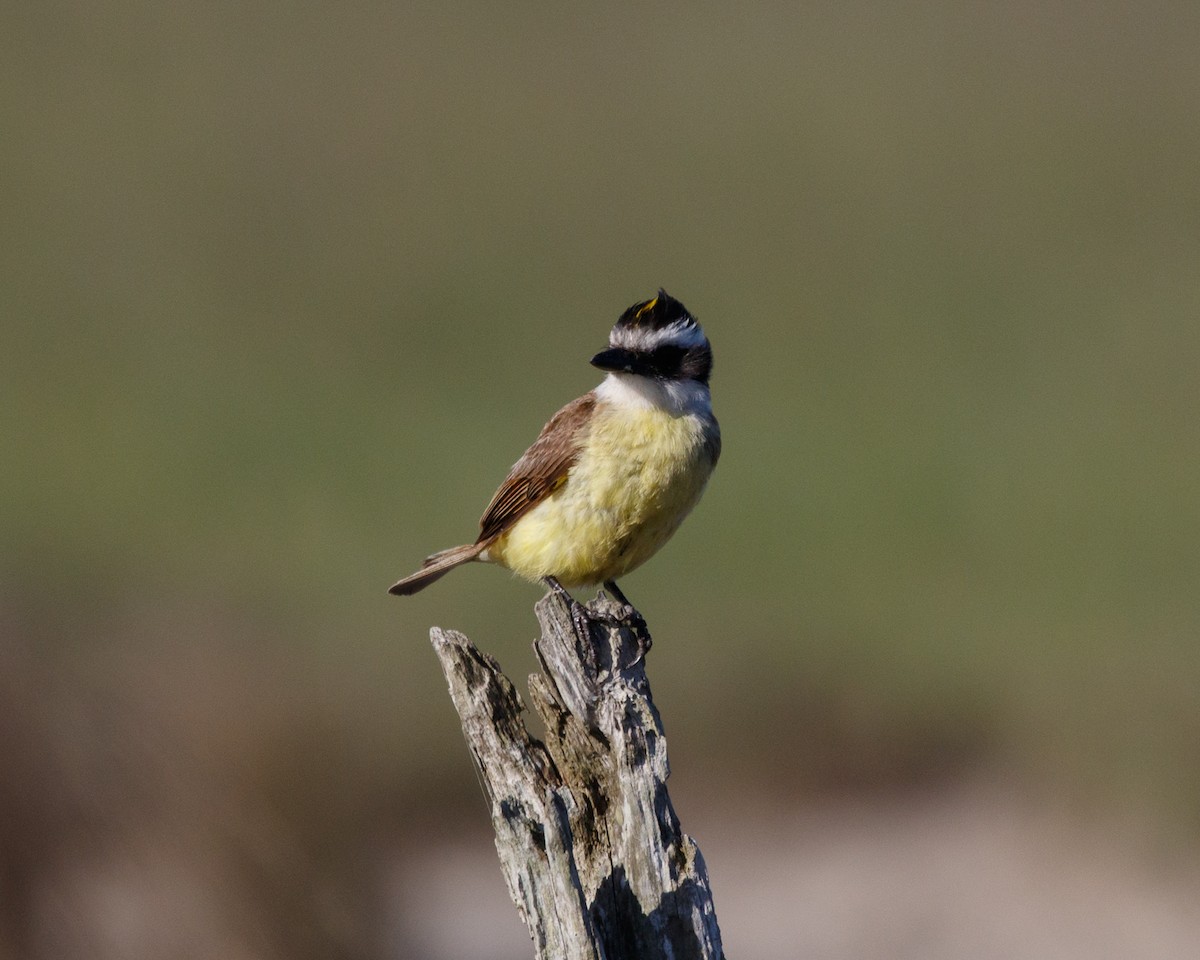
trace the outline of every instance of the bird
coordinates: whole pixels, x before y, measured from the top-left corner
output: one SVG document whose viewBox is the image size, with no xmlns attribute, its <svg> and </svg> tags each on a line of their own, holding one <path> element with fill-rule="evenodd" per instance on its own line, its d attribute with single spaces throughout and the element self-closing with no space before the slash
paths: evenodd
<svg viewBox="0 0 1200 960">
<path fill-rule="evenodd" d="M 623 617 L 637 614 L 615 581 L 644 564 L 667 542 L 700 499 L 721 452 L 721 430 L 713 412 L 709 382 L 713 364 L 712 346 L 700 325 L 681 303 L 660 288 L 656 296 L 625 309 L 611 329 L 607 345 L 589 363 L 607 374 L 599 385 L 555 412 L 528 450 L 517 460 L 484 511 L 476 541 L 431 554 L 417 571 L 393 584 L 388 593 L 404 596 L 415 594 L 463 564 L 479 561 L 497 564 L 530 581 L 541 582 L 569 603 L 578 629 L 583 611 L 568 589 L 601 584 L 623 607 Z"/>
</svg>

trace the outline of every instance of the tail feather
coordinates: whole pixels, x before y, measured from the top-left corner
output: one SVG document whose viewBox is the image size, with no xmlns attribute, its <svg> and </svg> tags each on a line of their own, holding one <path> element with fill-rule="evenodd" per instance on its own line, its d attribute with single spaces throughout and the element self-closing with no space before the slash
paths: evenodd
<svg viewBox="0 0 1200 960">
<path fill-rule="evenodd" d="M 415 594 L 442 577 L 452 569 L 464 563 L 476 560 L 485 547 L 478 543 L 455 547 L 433 554 L 424 561 L 420 570 L 411 575 L 400 580 L 389 589 L 390 594 L 402 596 Z"/>
</svg>

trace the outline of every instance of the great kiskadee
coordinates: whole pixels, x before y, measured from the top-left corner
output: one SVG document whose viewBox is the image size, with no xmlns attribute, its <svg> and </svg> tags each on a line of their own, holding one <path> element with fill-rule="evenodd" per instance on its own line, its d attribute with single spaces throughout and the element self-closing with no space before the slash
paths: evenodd
<svg viewBox="0 0 1200 960">
<path fill-rule="evenodd" d="M 699 500 L 721 450 L 720 430 L 710 402 L 711 347 L 700 326 L 681 303 L 661 289 L 655 298 L 633 305 L 620 316 L 610 334 L 608 348 L 593 356 L 591 363 L 608 374 L 598 387 L 560 409 L 513 467 L 485 510 L 477 541 L 428 556 L 420 570 L 391 586 L 390 594 L 415 594 L 459 565 L 475 560 L 496 563 L 531 581 L 542 581 L 578 608 L 564 588 L 602 584 L 632 612 L 614 580 L 642 565 L 669 539 Z"/>
</svg>

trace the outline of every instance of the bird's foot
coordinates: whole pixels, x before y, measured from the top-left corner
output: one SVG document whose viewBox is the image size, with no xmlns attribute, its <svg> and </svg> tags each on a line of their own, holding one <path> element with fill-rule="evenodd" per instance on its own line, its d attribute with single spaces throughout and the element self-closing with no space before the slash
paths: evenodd
<svg viewBox="0 0 1200 960">
<path fill-rule="evenodd" d="M 637 642 L 637 655 L 625 668 L 633 667 L 644 661 L 645 656 L 651 648 L 652 642 L 647 623 L 641 613 L 633 606 L 614 581 L 610 580 L 603 583 L 604 588 L 614 600 L 621 604 L 621 608 L 617 613 L 605 616 L 605 620 L 617 626 L 628 627 L 633 632 Z"/>
<path fill-rule="evenodd" d="M 543 582 L 567 604 L 575 634 L 585 659 L 592 668 L 596 668 L 596 654 L 591 629 L 592 623 L 597 622 L 628 629 L 633 633 L 636 644 L 636 655 L 629 663 L 618 665 L 618 669 L 629 669 L 643 662 L 652 645 L 652 640 L 645 619 L 636 608 L 632 605 L 613 581 L 604 582 L 604 588 L 621 607 L 613 612 L 592 610 L 579 603 L 554 577 L 546 577 Z"/>
<path fill-rule="evenodd" d="M 642 614 L 637 610 L 623 593 L 614 581 L 605 581 L 603 587 L 614 600 L 621 605 L 621 609 L 613 614 L 601 615 L 606 621 L 618 626 L 626 626 L 632 628 L 636 633 L 648 635 L 648 626 Z"/>
<path fill-rule="evenodd" d="M 595 669 L 595 652 L 590 628 L 593 619 L 601 619 L 596 615 L 591 613 L 568 592 L 555 577 L 546 577 L 543 582 L 567 604 L 576 637 L 588 663 Z"/>
</svg>

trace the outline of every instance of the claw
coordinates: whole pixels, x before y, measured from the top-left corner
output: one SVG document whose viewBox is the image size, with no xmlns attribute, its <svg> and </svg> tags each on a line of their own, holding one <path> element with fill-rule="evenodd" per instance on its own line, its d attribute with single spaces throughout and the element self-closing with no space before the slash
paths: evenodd
<svg viewBox="0 0 1200 960">
<path fill-rule="evenodd" d="M 635 628 L 634 630 L 637 642 L 637 652 L 632 661 L 625 665 L 625 669 L 629 669 L 643 663 L 646 655 L 652 647 L 653 642 L 648 630 L 641 629 L 645 627 L 645 621 L 641 620 L 641 628 Z"/>
</svg>

